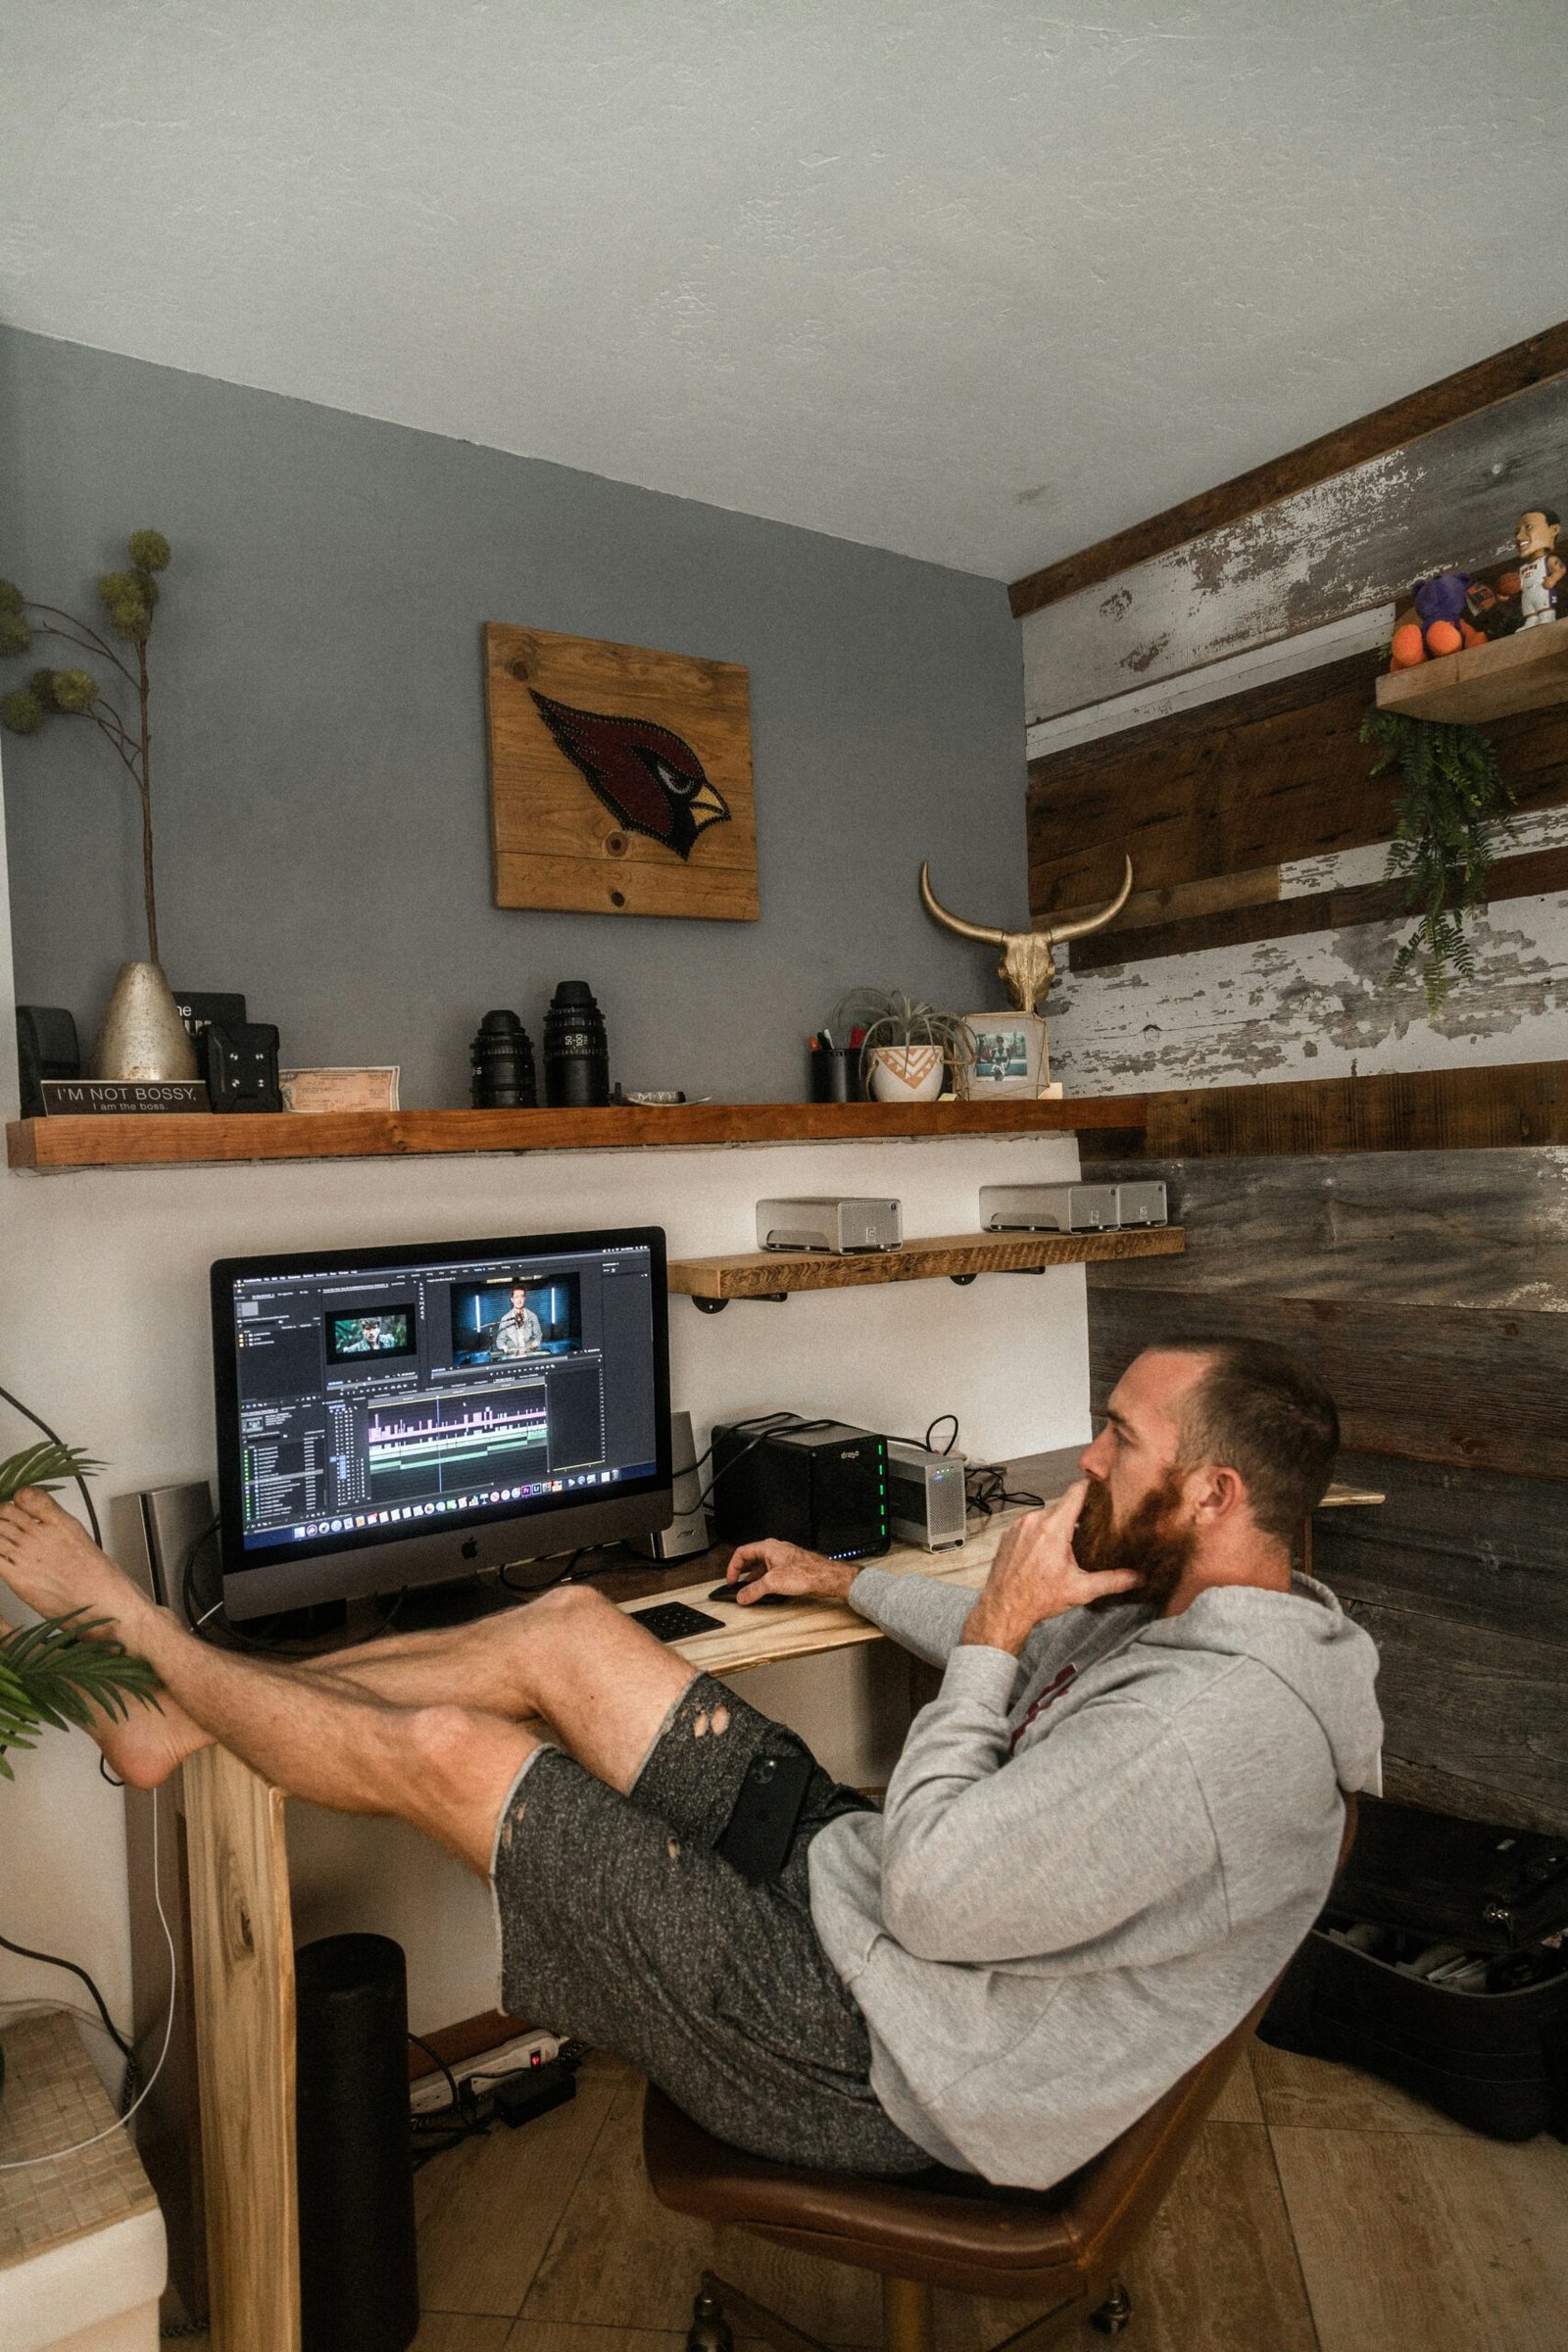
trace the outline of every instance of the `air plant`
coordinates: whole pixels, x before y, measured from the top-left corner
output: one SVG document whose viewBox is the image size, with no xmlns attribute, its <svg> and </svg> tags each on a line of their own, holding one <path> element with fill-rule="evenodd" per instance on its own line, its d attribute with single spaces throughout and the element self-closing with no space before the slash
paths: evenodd
<svg viewBox="0 0 1568 2352">
<path fill-rule="evenodd" d="M 849 993 L 834 1009 L 832 1034 L 848 1039 L 856 1028 L 864 1029 L 859 1052 L 862 1081 L 878 1054 L 895 1054 L 931 1047 L 954 1069 L 972 1066 L 978 1050 L 972 1029 L 960 1016 L 911 999 L 900 992 L 866 988 Z"/>
<path fill-rule="evenodd" d="M 6 1750 L 32 1748 L 42 1728 L 91 1727 L 96 1711 L 123 1721 L 130 1700 L 157 1707 L 158 1679 L 151 1666 L 107 1634 L 107 1620 L 90 1617 L 80 1610 L 22 1628 L 0 1627 L 0 1778 L 15 1779 Z M 27 1486 L 49 1492 L 99 1467 L 78 1449 L 51 1442 L 36 1444 L 0 1462 L 0 1505 Z"/>
<path fill-rule="evenodd" d="M 112 667 L 135 700 L 135 716 L 129 722 L 101 687 L 95 670 L 80 666 L 35 668 L 27 682 L 0 698 L 0 724 L 18 735 L 31 735 L 54 716 L 85 718 L 95 724 L 135 783 L 140 807 L 144 898 L 150 961 L 159 963 L 151 811 L 148 638 L 159 594 L 158 576 L 172 561 L 169 541 L 154 529 L 132 531 L 126 544 L 130 567 L 101 574 L 96 586 L 111 634 L 133 651 L 124 659 L 92 624 L 62 609 L 28 600 L 14 582 L 0 578 L 0 657 L 19 657 L 30 650 L 36 637 L 59 638 Z"/>
</svg>

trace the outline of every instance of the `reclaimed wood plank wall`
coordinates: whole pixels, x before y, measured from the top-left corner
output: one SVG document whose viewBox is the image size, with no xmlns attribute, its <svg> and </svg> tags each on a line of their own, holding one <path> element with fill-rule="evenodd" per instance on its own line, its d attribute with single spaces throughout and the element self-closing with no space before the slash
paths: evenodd
<svg viewBox="0 0 1568 2352">
<path fill-rule="evenodd" d="M 1395 989 L 1389 971 L 1403 929 L 1384 872 L 1396 791 L 1360 739 L 1393 612 L 1418 574 L 1499 560 L 1524 503 L 1568 507 L 1568 325 L 1161 518 L 1018 585 L 1028 700 L 1030 905 L 1035 920 L 1109 896 L 1130 850 L 1136 892 L 1113 928 L 1073 945 L 1051 1000 L 1054 1067 L 1070 1095 L 1146 1089 L 1148 1129 L 1091 1145 L 1085 1175 L 1164 1174 L 1189 1241 L 1184 1257 L 1089 1270 L 1089 1334 L 1096 1404 L 1149 1341 L 1200 1330 L 1285 1339 L 1320 1368 L 1342 1405 L 1346 1475 L 1388 1494 L 1384 1507 L 1322 1515 L 1314 1564 L 1380 1642 L 1390 1791 L 1460 1813 L 1568 1833 L 1568 710 L 1506 721 L 1490 730 L 1522 810 L 1473 928 L 1476 973 L 1433 1019 L 1416 980 Z"/>
<path fill-rule="evenodd" d="M 1568 375 L 1558 373 L 1479 411 L 1028 612 L 1023 621 L 1029 719 L 1029 887 L 1033 919 L 1093 903 L 1114 889 L 1124 850 L 1134 856 L 1135 895 L 1113 928 L 1070 948 L 1051 1003 L 1054 1069 L 1071 1094 L 1557 1057 L 1568 1054 L 1568 714 L 1558 710 L 1491 729 L 1524 813 L 1518 839 L 1504 849 L 1474 929 L 1477 975 L 1433 1018 L 1416 978 L 1392 987 L 1389 970 L 1401 936 L 1397 891 L 1381 879 L 1396 803 L 1394 778 L 1371 776 L 1374 753 L 1358 740 L 1382 656 L 1372 650 L 1414 576 L 1448 565 L 1497 561 L 1528 498 L 1568 509 Z"/>
<path fill-rule="evenodd" d="M 1561 1143 L 1513 1149 L 1351 1152 L 1142 1160 L 1139 1173 L 1163 1175 L 1189 1239 L 1185 1256 L 1090 1270 L 1090 1371 L 1097 1409 L 1131 1357 L 1153 1339 L 1200 1331 L 1285 1340 L 1320 1369 L 1341 1404 L 1346 1446 L 1340 1475 L 1387 1493 L 1383 1507 L 1328 1512 L 1317 1520 L 1314 1566 L 1380 1643 L 1389 1793 L 1479 1818 L 1568 1832 L 1568 1149 Z M 1086 1178 L 1125 1174 L 1125 1160 L 1088 1158 Z"/>
<path fill-rule="evenodd" d="M 1022 622 L 1027 723 L 1036 722 L 1222 659 L 1242 649 L 1297 635 L 1348 613 L 1406 599 L 1412 579 L 1439 569 L 1498 564 L 1512 553 L 1512 527 L 1522 504 L 1544 501 L 1561 509 L 1566 379 L 1560 374 L 1208 530 L 1028 615 Z"/>
<path fill-rule="evenodd" d="M 1156 1090 L 1144 1098 L 1145 1123 L 1140 1129 L 1105 1129 L 1084 1145 L 1098 1156 L 1142 1159 L 1250 1157 L 1334 1153 L 1494 1150 L 1526 1145 L 1568 1144 L 1568 1064 L 1567 1060 L 1225 1087 Z"/>
</svg>

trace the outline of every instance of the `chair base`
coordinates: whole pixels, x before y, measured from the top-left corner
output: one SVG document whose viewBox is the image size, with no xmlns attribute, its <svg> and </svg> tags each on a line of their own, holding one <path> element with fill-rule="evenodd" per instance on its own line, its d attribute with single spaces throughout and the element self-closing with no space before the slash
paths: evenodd
<svg viewBox="0 0 1568 2352">
<path fill-rule="evenodd" d="M 711 2272 L 703 2272 L 687 2340 L 687 2352 L 735 2352 L 728 2313 L 733 2312 L 749 2333 L 760 2336 L 778 2352 L 832 2352 L 830 2348 Z M 928 2284 L 883 2275 L 883 2352 L 933 2352 L 933 2290 Z M 1067 2325 L 1085 2316 L 1082 2301 L 1078 2299 L 1037 2319 L 994 2348 L 992 2352 L 1035 2352 L 1056 2338 Z M 1121 2333 L 1129 2324 L 1134 2306 L 1120 2278 L 1113 2279 L 1104 2300 L 1088 2315 L 1091 2325 L 1106 2336 Z"/>
<path fill-rule="evenodd" d="M 1121 2280 L 1117 2278 L 1113 2282 L 1109 2293 L 1100 2307 L 1090 2314 L 1090 2324 L 1104 2335 L 1120 2334 L 1130 2323 L 1133 2308 L 1130 2296 Z"/>
</svg>

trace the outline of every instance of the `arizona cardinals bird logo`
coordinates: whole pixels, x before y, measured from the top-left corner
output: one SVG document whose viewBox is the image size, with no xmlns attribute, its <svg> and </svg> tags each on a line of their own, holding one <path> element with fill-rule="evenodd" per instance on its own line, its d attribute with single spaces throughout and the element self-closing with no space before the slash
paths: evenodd
<svg viewBox="0 0 1568 2352">
<path fill-rule="evenodd" d="M 676 734 L 646 719 L 603 715 L 567 707 L 530 688 L 531 697 L 560 750 L 579 770 L 593 791 L 621 826 L 654 839 L 687 860 L 701 831 L 731 819 L 730 808 L 709 780 L 694 750 Z"/>
</svg>

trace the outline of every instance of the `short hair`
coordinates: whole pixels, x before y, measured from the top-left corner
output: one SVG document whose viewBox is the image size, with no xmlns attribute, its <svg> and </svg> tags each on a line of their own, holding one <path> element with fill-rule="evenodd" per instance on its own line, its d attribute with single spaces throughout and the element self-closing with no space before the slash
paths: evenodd
<svg viewBox="0 0 1568 2352">
<path fill-rule="evenodd" d="M 1340 1442 L 1339 1414 L 1328 1389 L 1297 1354 L 1273 1343 L 1222 1337 L 1201 1337 L 1161 1345 L 1164 1351 L 1202 1356 L 1208 1366 L 1187 1398 L 1182 1412 L 1179 1452 L 1184 1466 L 1206 1462 L 1233 1468 L 1243 1480 L 1255 1526 L 1294 1552 L 1306 1518 L 1319 1505 L 1329 1486 Z"/>
<path fill-rule="evenodd" d="M 1560 515 L 1554 511 L 1544 506 L 1539 506 L 1533 509 L 1527 508 L 1524 513 L 1539 513 L 1546 524 L 1553 527 L 1560 527 Z"/>
</svg>

